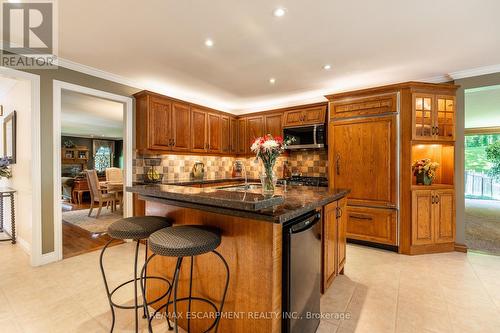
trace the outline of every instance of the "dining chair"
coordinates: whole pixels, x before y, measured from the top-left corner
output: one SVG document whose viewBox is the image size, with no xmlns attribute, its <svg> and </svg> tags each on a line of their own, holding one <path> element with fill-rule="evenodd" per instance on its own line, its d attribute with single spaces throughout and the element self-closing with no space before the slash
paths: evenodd
<svg viewBox="0 0 500 333">
<path fill-rule="evenodd" d="M 98 219 L 104 204 L 108 205 L 108 203 L 111 203 L 112 207 L 115 207 L 115 203 L 117 199 L 115 193 L 108 193 L 106 188 L 102 189 L 100 186 L 99 181 L 96 170 L 86 170 L 88 184 L 89 186 L 91 198 L 91 204 L 88 216 L 91 216 L 92 211 L 96 202 L 98 203 L 98 210 L 96 216 Z"/>
</svg>

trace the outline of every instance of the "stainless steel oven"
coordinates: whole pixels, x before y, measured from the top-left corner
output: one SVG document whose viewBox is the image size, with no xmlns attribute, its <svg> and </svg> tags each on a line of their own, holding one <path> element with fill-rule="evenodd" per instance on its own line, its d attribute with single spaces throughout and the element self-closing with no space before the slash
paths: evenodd
<svg viewBox="0 0 500 333">
<path fill-rule="evenodd" d="M 287 149 L 311 149 L 324 148 L 326 141 L 325 124 L 319 125 L 314 125 L 295 127 L 286 128 L 283 130 L 285 139 L 289 138 L 293 138 L 295 140 L 288 147 Z"/>
</svg>

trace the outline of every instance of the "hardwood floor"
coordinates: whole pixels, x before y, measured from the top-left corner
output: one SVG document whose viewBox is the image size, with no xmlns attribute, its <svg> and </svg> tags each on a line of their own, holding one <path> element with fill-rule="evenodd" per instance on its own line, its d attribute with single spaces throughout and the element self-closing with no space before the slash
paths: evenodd
<svg viewBox="0 0 500 333">
<path fill-rule="evenodd" d="M 84 229 L 69 223 L 62 221 L 63 245 L 63 257 L 64 259 L 101 249 L 111 238 L 107 235 L 94 234 Z M 62 202 L 63 211 L 68 211 L 86 209 L 90 207 L 90 203 L 74 204 L 66 202 Z M 114 240 L 110 246 L 115 246 L 124 243 L 122 240 Z"/>
</svg>

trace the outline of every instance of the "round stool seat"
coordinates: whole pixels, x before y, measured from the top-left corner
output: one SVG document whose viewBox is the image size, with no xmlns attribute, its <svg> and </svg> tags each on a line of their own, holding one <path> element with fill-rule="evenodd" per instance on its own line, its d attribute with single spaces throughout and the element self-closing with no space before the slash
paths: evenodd
<svg viewBox="0 0 500 333">
<path fill-rule="evenodd" d="M 174 227 L 161 229 L 151 234 L 148 241 L 150 249 L 154 253 L 162 256 L 177 257 L 195 256 L 213 251 L 221 244 L 221 236 L 216 230 L 194 225 L 185 225 Z"/>
<path fill-rule="evenodd" d="M 121 219 L 113 223 L 108 227 L 107 232 L 110 237 L 117 239 L 131 239 L 135 240 L 148 238 L 151 234 L 160 229 L 170 227 L 172 224 L 168 218 L 156 216 L 140 216 L 138 217 L 130 217 Z"/>
</svg>

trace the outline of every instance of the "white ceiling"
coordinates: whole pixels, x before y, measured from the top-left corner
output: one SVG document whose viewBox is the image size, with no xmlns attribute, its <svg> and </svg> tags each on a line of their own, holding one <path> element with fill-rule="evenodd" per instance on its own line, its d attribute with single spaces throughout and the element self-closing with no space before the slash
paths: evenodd
<svg viewBox="0 0 500 333">
<path fill-rule="evenodd" d="M 321 100 L 323 94 L 410 80 L 445 80 L 448 74 L 459 71 L 500 64 L 500 1 L 436 0 L 405 1 L 395 0 L 360 1 L 328 0 L 307 1 L 301 0 L 258 0 L 246 1 L 224 0 L 151 0 L 147 1 L 127 0 L 65 0 L 59 2 L 59 57 L 129 79 L 138 86 L 223 110 L 238 113 Z M 271 12 L 278 6 L 286 7 L 286 15 L 281 18 L 274 17 Z M 212 38 L 216 44 L 211 48 L 204 47 L 205 38 Z M 329 72 L 322 69 L 323 64 L 331 64 L 332 68 Z M 276 85 L 270 85 L 268 81 L 270 77 L 276 78 Z"/>
<path fill-rule="evenodd" d="M 75 92 L 63 90 L 61 97 L 61 131 L 63 135 L 69 135 L 89 137 L 123 138 L 123 104 L 116 102 Z"/>
<path fill-rule="evenodd" d="M 500 127 L 500 85 L 468 90 L 465 91 L 465 128 L 496 127 Z"/>
</svg>

